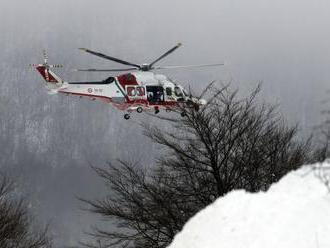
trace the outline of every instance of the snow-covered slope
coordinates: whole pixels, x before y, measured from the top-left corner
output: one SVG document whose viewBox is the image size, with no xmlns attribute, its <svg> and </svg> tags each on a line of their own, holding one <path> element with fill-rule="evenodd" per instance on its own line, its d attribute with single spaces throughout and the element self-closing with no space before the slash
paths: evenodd
<svg viewBox="0 0 330 248">
<path fill-rule="evenodd" d="M 192 218 L 185 226 L 182 232 L 176 235 L 175 239 L 169 247 L 174 248 L 254 248 L 330 248 L 330 195 L 328 190 L 318 177 L 313 172 L 307 173 L 312 169 L 306 165 L 305 167 L 297 171 L 290 173 L 277 183 L 272 186 L 269 191 L 252 194 L 244 191 L 237 191 L 230 193 L 224 197 L 219 199 Z"/>
</svg>

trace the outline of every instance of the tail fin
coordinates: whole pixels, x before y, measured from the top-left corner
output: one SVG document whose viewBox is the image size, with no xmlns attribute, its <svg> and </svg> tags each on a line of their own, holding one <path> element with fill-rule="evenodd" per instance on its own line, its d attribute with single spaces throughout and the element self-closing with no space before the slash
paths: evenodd
<svg viewBox="0 0 330 248">
<path fill-rule="evenodd" d="M 52 71 L 51 72 L 50 68 L 60 68 L 64 66 L 60 65 L 49 65 L 48 62 L 48 57 L 45 51 L 43 51 L 44 63 L 42 64 L 35 64 L 29 65 L 35 68 L 40 74 L 46 82 L 46 85 L 50 87 L 47 88 L 51 89 L 55 89 L 59 87 L 61 87 L 64 82 L 63 80 Z"/>
<path fill-rule="evenodd" d="M 35 68 L 40 74 L 46 82 L 56 84 L 61 83 L 59 84 L 63 83 L 63 80 L 52 71 L 48 68 L 50 67 L 42 64 L 40 65 L 36 65 Z"/>
</svg>

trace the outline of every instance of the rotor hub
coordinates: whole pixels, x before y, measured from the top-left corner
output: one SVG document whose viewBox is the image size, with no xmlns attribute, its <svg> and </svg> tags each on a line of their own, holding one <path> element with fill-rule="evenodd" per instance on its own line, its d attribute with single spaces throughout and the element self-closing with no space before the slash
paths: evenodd
<svg viewBox="0 0 330 248">
<path fill-rule="evenodd" d="M 140 66 L 140 70 L 145 71 L 149 71 L 151 69 L 149 64 L 143 64 Z"/>
</svg>

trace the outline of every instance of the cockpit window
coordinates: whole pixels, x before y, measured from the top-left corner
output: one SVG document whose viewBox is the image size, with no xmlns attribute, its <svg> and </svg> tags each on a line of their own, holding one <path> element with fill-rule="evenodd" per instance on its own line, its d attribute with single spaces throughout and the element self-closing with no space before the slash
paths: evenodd
<svg viewBox="0 0 330 248">
<path fill-rule="evenodd" d="M 176 86 L 174 89 L 174 92 L 177 97 L 182 97 L 183 95 L 183 94 L 180 88 Z"/>
<path fill-rule="evenodd" d="M 171 96 L 172 96 L 172 88 L 168 87 L 166 89 L 166 95 Z"/>
</svg>

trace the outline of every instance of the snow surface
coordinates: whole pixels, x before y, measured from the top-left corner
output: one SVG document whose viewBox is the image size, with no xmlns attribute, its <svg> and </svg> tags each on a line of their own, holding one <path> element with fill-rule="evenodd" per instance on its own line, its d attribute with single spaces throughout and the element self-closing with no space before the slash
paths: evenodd
<svg viewBox="0 0 330 248">
<path fill-rule="evenodd" d="M 218 199 L 212 204 L 201 211 L 189 220 L 180 233 L 178 233 L 169 248 L 214 248 L 218 247 L 225 248 L 303 248 L 330 248 L 330 194 L 328 190 L 318 177 L 311 171 L 311 166 L 306 166 L 298 170 L 290 173 L 275 184 L 266 192 L 253 193 L 248 193 L 242 190 L 232 192 L 223 197 Z"/>
</svg>

